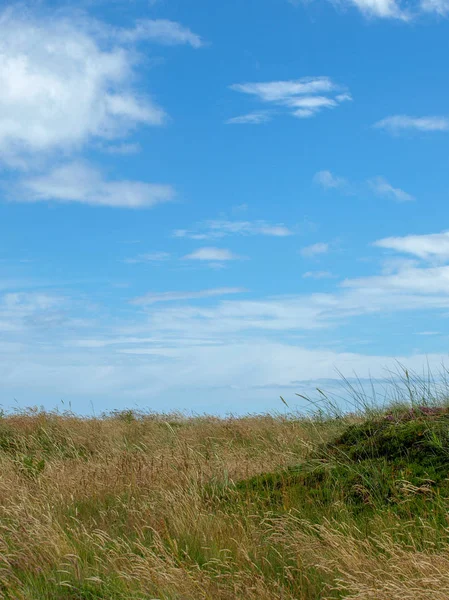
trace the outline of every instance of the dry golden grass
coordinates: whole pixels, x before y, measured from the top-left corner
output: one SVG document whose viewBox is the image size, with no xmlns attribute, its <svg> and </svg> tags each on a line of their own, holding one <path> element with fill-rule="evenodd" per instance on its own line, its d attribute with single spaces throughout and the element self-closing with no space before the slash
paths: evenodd
<svg viewBox="0 0 449 600">
<path fill-rule="evenodd" d="M 277 513 L 261 511 L 245 500 L 229 502 L 223 492 L 235 482 L 258 474 L 297 465 L 315 445 L 332 438 L 346 424 L 339 420 L 312 423 L 302 419 L 266 416 L 222 419 L 209 417 L 185 418 L 179 415 L 133 416 L 130 412 L 97 419 L 83 419 L 72 416 L 29 412 L 0 418 L 0 597 L 14 599 L 100 599 L 229 600 L 235 598 L 253 600 L 304 600 L 332 598 L 395 600 L 449 599 L 449 547 L 441 530 L 436 537 L 433 526 L 423 522 L 419 544 L 414 544 L 417 527 L 375 515 L 378 522 L 367 534 L 342 506 L 341 519 L 313 521 L 300 508 Z"/>
</svg>

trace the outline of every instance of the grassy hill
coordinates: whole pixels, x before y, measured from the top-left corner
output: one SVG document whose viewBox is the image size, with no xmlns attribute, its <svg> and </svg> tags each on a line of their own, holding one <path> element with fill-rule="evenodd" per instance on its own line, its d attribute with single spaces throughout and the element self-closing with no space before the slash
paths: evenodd
<svg viewBox="0 0 449 600">
<path fill-rule="evenodd" d="M 448 599 L 449 591 L 449 411 L 443 406 L 423 404 L 422 400 L 380 411 L 309 418 L 294 416 L 250 416 L 242 418 L 185 417 L 181 415 L 138 414 L 128 411 L 86 419 L 72 415 L 29 411 L 0 417 L 0 598 L 35 600 L 116 599 L 212 600 L 333 599 L 341 598 L 389 600 Z"/>
</svg>

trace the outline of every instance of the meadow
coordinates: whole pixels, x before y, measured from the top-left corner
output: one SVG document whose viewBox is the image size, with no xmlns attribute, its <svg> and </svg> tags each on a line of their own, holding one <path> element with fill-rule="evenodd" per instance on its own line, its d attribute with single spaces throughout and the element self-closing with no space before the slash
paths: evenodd
<svg viewBox="0 0 449 600">
<path fill-rule="evenodd" d="M 118 411 L 85 419 L 68 412 L 31 409 L 2 414 L 0 418 L 0 597 L 7 599 L 38 600 L 158 599 L 163 600 L 276 600 L 361 599 L 392 600 L 448 599 L 449 593 L 449 414 L 445 391 L 435 389 L 425 378 L 412 378 L 407 372 L 401 384 L 382 406 L 350 383 L 352 409 L 343 411 L 320 391 L 323 403 L 308 414 L 288 413 L 226 418 Z"/>
</svg>

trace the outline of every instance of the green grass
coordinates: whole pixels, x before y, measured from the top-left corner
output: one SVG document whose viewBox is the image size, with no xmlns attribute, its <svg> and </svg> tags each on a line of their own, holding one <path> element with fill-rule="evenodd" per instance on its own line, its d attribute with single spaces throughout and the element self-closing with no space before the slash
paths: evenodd
<svg viewBox="0 0 449 600">
<path fill-rule="evenodd" d="M 347 427 L 340 436 L 316 449 L 299 465 L 283 470 L 262 474 L 237 482 L 234 488 L 223 495 L 229 502 L 250 504 L 262 512 L 268 510 L 278 514 L 293 510 L 313 522 L 320 522 L 324 519 L 352 519 L 366 532 L 370 530 L 369 521 L 382 510 L 384 518 L 393 522 L 399 519 L 420 523 L 424 519 L 437 529 L 446 527 L 449 492 L 449 411 L 436 415 L 426 415 L 418 410 L 413 413 L 406 412 L 367 420 Z"/>
</svg>

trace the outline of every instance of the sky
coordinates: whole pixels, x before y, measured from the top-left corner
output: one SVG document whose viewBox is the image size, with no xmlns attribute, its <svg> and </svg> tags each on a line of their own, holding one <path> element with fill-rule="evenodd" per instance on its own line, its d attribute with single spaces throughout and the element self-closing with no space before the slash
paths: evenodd
<svg viewBox="0 0 449 600">
<path fill-rule="evenodd" d="M 221 414 L 271 411 L 283 409 L 281 394 L 291 407 L 317 386 L 333 389 L 343 376 L 382 380 L 399 363 L 419 372 L 428 366 L 438 370 L 447 360 L 449 336 L 449 224 L 447 207 L 449 187 L 449 0 L 297 0 L 135 0 L 48 2 L 3 3 L 0 15 L 0 405 L 7 409 L 19 406 L 68 407 L 82 415 L 123 408 Z"/>
</svg>

